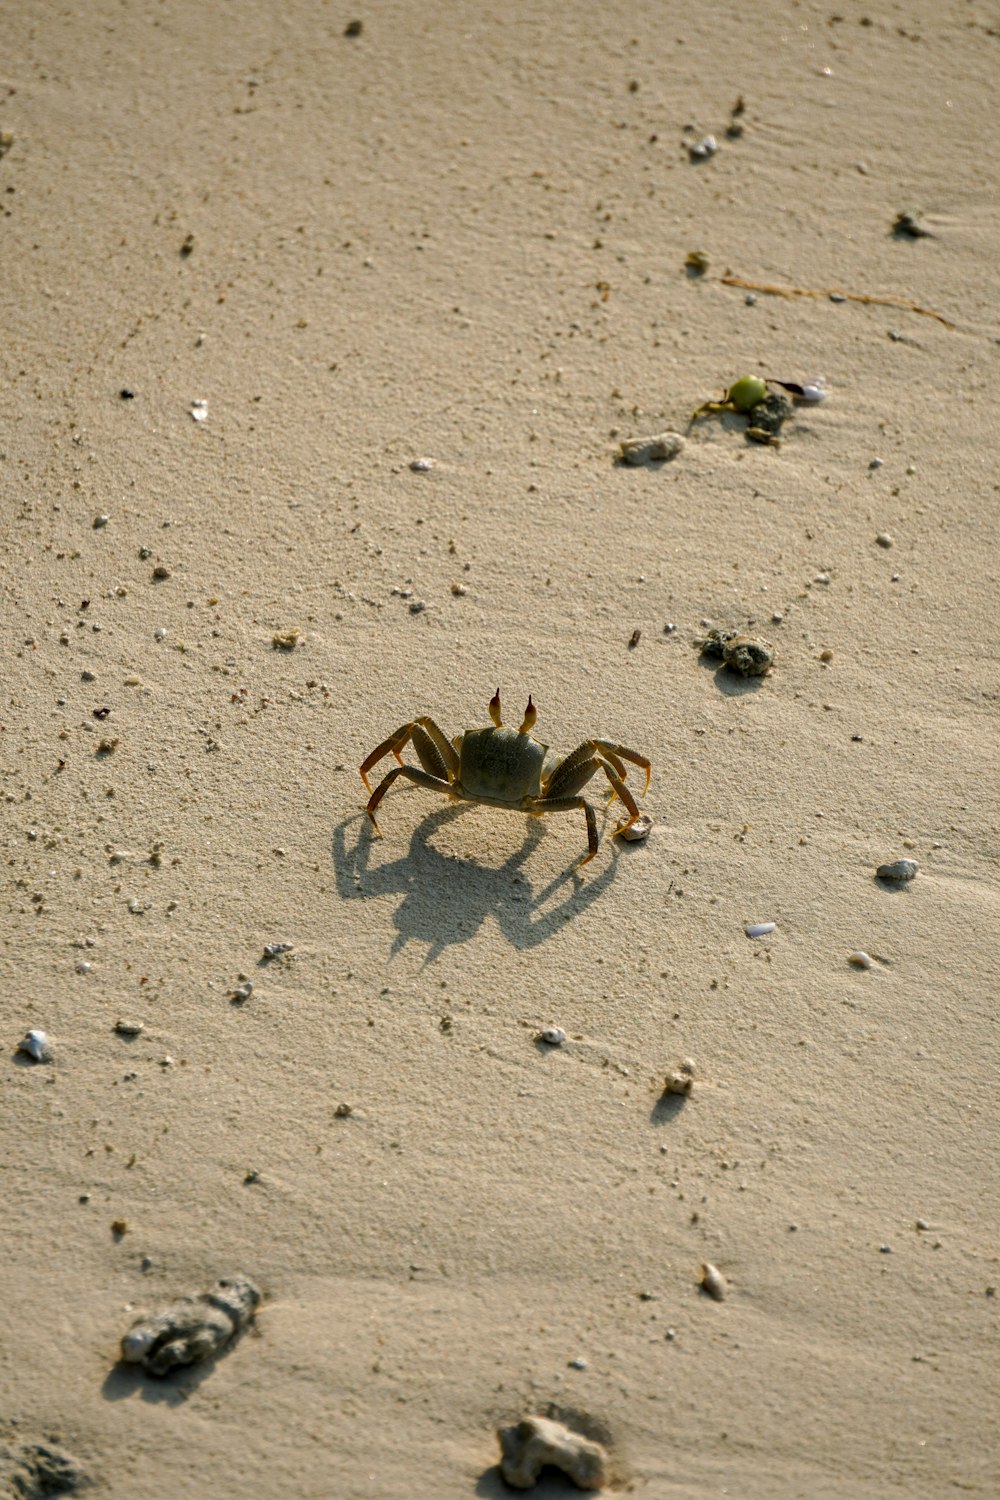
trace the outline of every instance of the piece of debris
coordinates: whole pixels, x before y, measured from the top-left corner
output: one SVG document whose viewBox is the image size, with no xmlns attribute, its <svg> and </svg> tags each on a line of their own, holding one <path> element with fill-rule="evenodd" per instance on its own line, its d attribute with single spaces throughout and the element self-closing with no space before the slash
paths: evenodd
<svg viewBox="0 0 1000 1500">
<path fill-rule="evenodd" d="M 354 1107 L 350 1104 L 346 1102 L 339 1102 L 334 1109 L 334 1118 L 341 1119 L 351 1117 L 354 1113 Z"/>
<path fill-rule="evenodd" d="M 36 1062 L 49 1062 L 52 1058 L 52 1050 L 46 1032 L 39 1029 L 29 1029 L 24 1036 L 18 1043 L 17 1050 L 26 1055 Z"/>
<path fill-rule="evenodd" d="M 557 1468 L 582 1490 L 597 1491 L 604 1485 L 607 1474 L 607 1452 L 602 1446 L 552 1419 L 538 1416 L 524 1417 L 514 1426 L 497 1430 L 501 1453 L 501 1474 L 506 1483 L 517 1489 L 525 1490 L 534 1486 L 546 1464 Z"/>
<path fill-rule="evenodd" d="M 269 942 L 264 945 L 263 957 L 268 960 L 272 960 L 293 951 L 294 945 L 289 942 Z"/>
<path fill-rule="evenodd" d="M 709 269 L 710 261 L 708 254 L 702 250 L 691 250 L 685 257 L 684 266 L 700 277 Z"/>
<path fill-rule="evenodd" d="M 724 1300 L 727 1290 L 727 1283 L 718 1268 L 711 1263 L 704 1262 L 701 1269 L 701 1279 L 699 1284 L 703 1292 L 716 1301 Z"/>
<path fill-rule="evenodd" d="M 918 872 L 919 866 L 915 860 L 904 858 L 892 862 L 880 865 L 876 871 L 876 878 L 888 882 L 901 883 L 912 881 Z"/>
<path fill-rule="evenodd" d="M 636 466 L 654 462 L 665 462 L 677 457 L 683 450 L 686 441 L 680 433 L 668 431 L 646 438 L 624 439 L 619 444 L 620 457 L 627 465 Z"/>
<path fill-rule="evenodd" d="M 300 628 L 295 627 L 282 631 L 275 632 L 272 638 L 273 648 L 288 651 L 293 651 L 299 642 L 302 632 Z"/>
<path fill-rule="evenodd" d="M 343 35 L 348 38 L 356 38 L 362 35 L 363 27 L 363 22 L 358 18 L 347 23 L 345 27 Z"/>
<path fill-rule="evenodd" d="M 919 214 L 914 211 L 900 211 L 892 223 L 892 234 L 897 237 L 908 237 L 914 239 L 927 237 L 931 238 L 935 237 L 933 233 L 924 227 Z"/>
<path fill-rule="evenodd" d="M 695 643 L 701 654 L 713 660 L 718 660 L 741 676 L 763 676 L 769 672 L 774 662 L 773 647 L 766 640 L 741 634 L 736 631 L 722 631 L 713 628 L 706 636 Z"/>
<path fill-rule="evenodd" d="M 550 1046 L 556 1047 L 564 1044 L 567 1039 L 567 1034 L 563 1028 L 548 1024 L 537 1033 L 536 1040 Z"/>
<path fill-rule="evenodd" d="M 241 976 L 241 981 L 231 992 L 231 1000 L 233 1004 L 238 1005 L 243 1003 L 250 998 L 253 992 L 254 988 L 253 982 L 249 979 Z"/>
<path fill-rule="evenodd" d="M 85 1473 L 77 1460 L 51 1443 L 14 1443 L 0 1442 L 0 1494 L 13 1500 L 48 1500 L 52 1497 L 72 1494 L 88 1483 Z"/>
<path fill-rule="evenodd" d="M 623 830 L 619 836 L 627 842 L 638 842 L 647 838 L 653 826 L 653 817 L 647 813 L 642 813 L 636 820 Z"/>
<path fill-rule="evenodd" d="M 140 1035 L 144 1029 L 144 1023 L 136 1021 L 130 1021 L 123 1019 L 119 1019 L 115 1024 L 113 1030 L 120 1036 L 128 1038 L 134 1038 Z"/>
<path fill-rule="evenodd" d="M 194 234 L 189 232 L 185 237 L 180 248 L 180 254 L 182 258 L 187 258 L 193 251 L 195 243 L 195 239 Z"/>
<path fill-rule="evenodd" d="M 190 413 L 193 419 L 197 422 L 205 422 L 208 417 L 208 405 L 207 401 L 203 399 L 191 401 L 190 409 Z"/>
<path fill-rule="evenodd" d="M 151 1318 L 139 1318 L 121 1340 L 121 1357 L 124 1364 L 139 1365 L 151 1375 L 162 1377 L 174 1369 L 217 1356 L 244 1327 L 251 1323 L 262 1294 L 249 1279 L 242 1275 L 220 1280 L 210 1292 L 182 1297 L 161 1313 Z"/>
<path fill-rule="evenodd" d="M 632 633 L 628 643 L 628 649 L 631 650 L 637 646 L 641 638 L 641 629 L 636 628 Z"/>
<path fill-rule="evenodd" d="M 172 576 L 169 567 L 162 563 L 157 563 L 152 570 L 152 576 L 154 580 L 159 581 L 167 580 Z"/>
</svg>

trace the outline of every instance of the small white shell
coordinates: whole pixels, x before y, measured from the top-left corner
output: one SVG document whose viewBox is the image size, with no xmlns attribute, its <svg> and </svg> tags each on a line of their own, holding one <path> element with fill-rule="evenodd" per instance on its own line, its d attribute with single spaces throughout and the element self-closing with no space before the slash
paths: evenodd
<svg viewBox="0 0 1000 1500">
<path fill-rule="evenodd" d="M 566 1042 L 567 1035 L 564 1029 L 557 1026 L 550 1025 L 542 1028 L 537 1035 L 538 1040 L 550 1046 L 560 1046 Z"/>
<path fill-rule="evenodd" d="M 716 1301 L 724 1300 L 727 1289 L 727 1283 L 718 1268 L 711 1263 L 706 1262 L 701 1266 L 702 1274 L 700 1284 L 702 1290 Z"/>
<path fill-rule="evenodd" d="M 777 923 L 773 922 L 763 922 L 761 923 L 753 923 L 746 925 L 745 930 L 746 936 L 750 938 L 755 938 L 767 935 L 775 931 Z"/>
<path fill-rule="evenodd" d="M 190 414 L 193 419 L 198 422 L 203 422 L 207 420 L 208 414 L 208 405 L 206 400 L 202 399 L 192 401 L 190 407 Z"/>
<path fill-rule="evenodd" d="M 647 813 L 642 813 L 633 824 L 622 832 L 620 837 L 629 842 L 635 842 L 643 840 L 648 837 L 653 825 L 653 818 Z"/>
<path fill-rule="evenodd" d="M 846 961 L 852 966 L 859 969 L 868 970 L 873 967 L 873 961 L 870 955 L 862 950 L 858 950 L 849 954 Z"/>
<path fill-rule="evenodd" d="M 47 1035 L 44 1030 L 30 1028 L 18 1044 L 18 1050 L 38 1062 L 49 1061 L 52 1055 Z"/>
<path fill-rule="evenodd" d="M 713 135 L 708 134 L 688 146 L 689 155 L 692 160 L 703 160 L 715 154 L 718 149 L 718 143 Z"/>
</svg>

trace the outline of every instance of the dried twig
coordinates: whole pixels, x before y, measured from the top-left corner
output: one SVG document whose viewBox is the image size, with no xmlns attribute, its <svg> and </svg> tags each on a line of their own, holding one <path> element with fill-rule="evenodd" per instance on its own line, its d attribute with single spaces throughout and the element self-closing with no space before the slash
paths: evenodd
<svg viewBox="0 0 1000 1500">
<path fill-rule="evenodd" d="M 838 288 L 813 289 L 764 283 L 730 274 L 718 278 L 723 284 L 779 296 L 790 297 L 828 298 L 833 295 L 858 303 L 886 305 L 895 307 L 933 318 L 948 328 L 954 330 L 956 325 L 934 310 L 924 307 L 909 299 L 890 295 L 864 294 L 845 292 Z"/>
</svg>

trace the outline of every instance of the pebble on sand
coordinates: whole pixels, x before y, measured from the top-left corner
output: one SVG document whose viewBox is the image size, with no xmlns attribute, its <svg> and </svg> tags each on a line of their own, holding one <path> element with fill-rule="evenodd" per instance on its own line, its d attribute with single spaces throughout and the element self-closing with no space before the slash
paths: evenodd
<svg viewBox="0 0 1000 1500">
<path fill-rule="evenodd" d="M 650 814 L 643 813 L 628 828 L 624 829 L 620 837 L 629 842 L 638 842 L 647 838 L 653 826 L 653 820 Z"/>
<path fill-rule="evenodd" d="M 701 1280 L 699 1284 L 703 1292 L 716 1301 L 723 1301 L 727 1292 L 727 1283 L 718 1268 L 711 1263 L 705 1262 L 702 1266 Z"/>
<path fill-rule="evenodd" d="M 137 1320 L 121 1340 L 122 1363 L 139 1365 L 152 1375 L 162 1377 L 176 1368 L 217 1356 L 253 1318 L 261 1299 L 261 1292 L 247 1277 L 240 1275 L 220 1280 L 209 1292 L 182 1297 L 157 1316 Z"/>
<path fill-rule="evenodd" d="M 547 1045 L 555 1047 L 563 1045 L 567 1039 L 567 1034 L 563 1028 L 548 1024 L 537 1033 L 537 1040 Z"/>
<path fill-rule="evenodd" d="M 686 445 L 682 435 L 671 431 L 663 433 L 645 438 L 623 439 L 619 445 L 620 456 L 624 463 L 631 466 L 643 465 L 652 462 L 669 461 L 681 453 Z"/>
<path fill-rule="evenodd" d="M 905 858 L 880 865 L 876 871 L 876 877 L 881 880 L 896 883 L 905 883 L 913 880 L 918 872 L 919 866 L 915 860 Z"/>
<path fill-rule="evenodd" d="M 52 1057 L 52 1050 L 46 1032 L 39 1029 L 29 1029 L 23 1038 L 19 1041 L 17 1050 L 26 1055 L 36 1062 L 49 1062 Z"/>
<path fill-rule="evenodd" d="M 756 938 L 767 935 L 775 931 L 777 924 L 774 922 L 763 922 L 759 923 L 752 923 L 745 926 L 745 933 L 748 938 Z"/>
<path fill-rule="evenodd" d="M 579 1489 L 593 1491 L 601 1489 L 607 1478 L 607 1452 L 602 1446 L 552 1419 L 538 1416 L 527 1416 L 515 1425 L 498 1431 L 501 1454 L 501 1474 L 506 1483 L 517 1489 L 525 1490 L 534 1487 L 545 1465 L 560 1469 Z"/>
<path fill-rule="evenodd" d="M 862 950 L 857 950 L 848 955 L 847 962 L 853 967 L 863 970 L 870 970 L 873 966 L 873 961 L 870 955 Z"/>
</svg>

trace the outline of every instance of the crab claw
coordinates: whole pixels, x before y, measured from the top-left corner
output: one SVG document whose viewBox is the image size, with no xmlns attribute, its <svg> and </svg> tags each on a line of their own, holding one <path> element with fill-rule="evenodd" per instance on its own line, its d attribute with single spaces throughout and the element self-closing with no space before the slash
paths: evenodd
<svg viewBox="0 0 1000 1500">
<path fill-rule="evenodd" d="M 500 692 L 499 687 L 489 703 L 489 712 L 494 724 L 497 728 L 502 727 L 501 713 Z"/>
<path fill-rule="evenodd" d="M 537 710 L 533 704 L 530 694 L 523 721 L 520 726 L 518 732 L 524 734 L 530 733 L 536 722 L 537 718 Z"/>
</svg>

